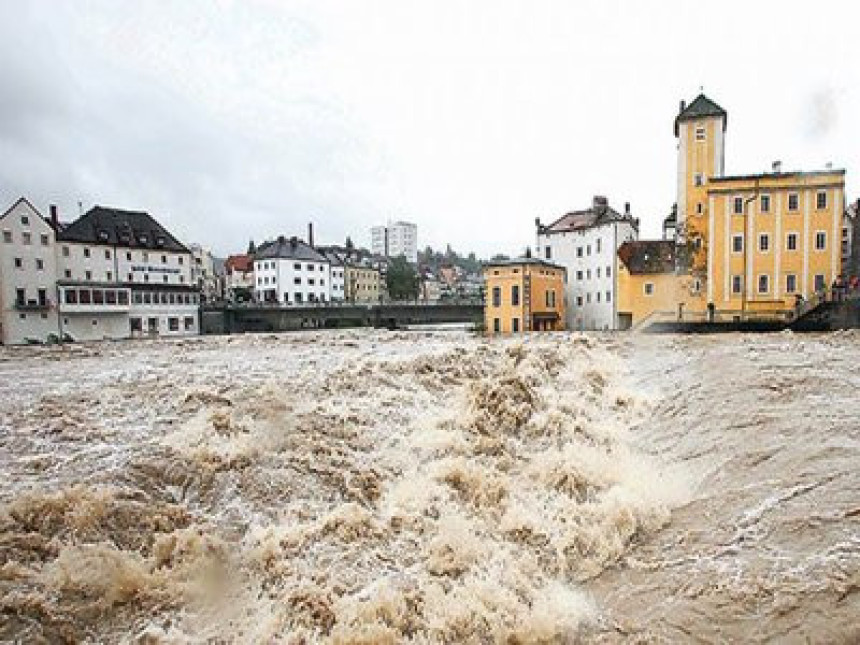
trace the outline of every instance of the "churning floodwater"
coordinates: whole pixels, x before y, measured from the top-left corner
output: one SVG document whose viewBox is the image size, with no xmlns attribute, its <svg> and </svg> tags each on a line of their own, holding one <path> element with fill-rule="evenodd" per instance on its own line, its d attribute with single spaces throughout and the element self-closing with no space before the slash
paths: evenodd
<svg viewBox="0 0 860 645">
<path fill-rule="evenodd" d="M 462 331 L 381 332 L 359 330 L 0 350 L 0 641 L 173 643 L 200 642 L 366 643 L 427 642 L 857 642 L 860 630 L 860 335 L 734 335 L 699 337 L 559 334 L 490 341 Z"/>
</svg>

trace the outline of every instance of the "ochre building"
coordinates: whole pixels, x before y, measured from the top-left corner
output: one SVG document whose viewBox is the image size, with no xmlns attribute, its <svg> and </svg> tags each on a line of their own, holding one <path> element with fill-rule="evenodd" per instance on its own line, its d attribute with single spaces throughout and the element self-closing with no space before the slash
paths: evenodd
<svg viewBox="0 0 860 645">
<path fill-rule="evenodd" d="M 486 290 L 484 315 L 487 332 L 507 334 L 534 331 L 565 330 L 565 313 L 564 290 L 566 271 L 563 267 L 535 258 L 521 258 L 485 265 L 484 272 Z"/>
<path fill-rule="evenodd" d="M 829 169 L 813 172 L 785 171 L 775 162 L 771 173 L 730 176 L 724 174 L 727 112 L 702 94 L 687 107 L 683 102 L 673 128 L 678 141 L 677 205 L 672 230 L 676 248 L 671 261 L 650 267 L 659 273 L 641 272 L 641 258 L 649 251 L 644 247 L 628 247 L 626 263 L 619 249 L 620 269 L 625 272 L 625 290 L 619 289 L 619 320 L 634 326 L 649 319 L 726 320 L 791 317 L 799 303 L 830 287 L 842 272 L 841 239 L 845 206 L 844 189 L 845 171 Z M 660 249 L 663 257 L 668 255 L 666 248 Z"/>
</svg>

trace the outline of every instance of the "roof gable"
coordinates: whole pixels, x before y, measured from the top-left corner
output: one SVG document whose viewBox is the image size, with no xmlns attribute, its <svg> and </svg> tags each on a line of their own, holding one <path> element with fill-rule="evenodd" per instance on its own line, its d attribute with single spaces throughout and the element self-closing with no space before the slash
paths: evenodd
<svg viewBox="0 0 860 645">
<path fill-rule="evenodd" d="M 14 211 L 20 206 L 24 206 L 30 210 L 32 214 L 41 220 L 46 223 L 40 212 L 36 209 L 28 199 L 22 196 L 17 199 L 7 210 L 0 215 L 0 220 L 2 220 L 8 215 Z"/>
<path fill-rule="evenodd" d="M 723 117 L 723 129 L 725 130 L 727 122 L 727 112 L 714 102 L 703 94 L 701 94 L 689 104 L 680 111 L 675 120 L 674 129 L 674 133 L 676 137 L 679 135 L 679 124 L 684 121 L 713 116 Z"/>
</svg>

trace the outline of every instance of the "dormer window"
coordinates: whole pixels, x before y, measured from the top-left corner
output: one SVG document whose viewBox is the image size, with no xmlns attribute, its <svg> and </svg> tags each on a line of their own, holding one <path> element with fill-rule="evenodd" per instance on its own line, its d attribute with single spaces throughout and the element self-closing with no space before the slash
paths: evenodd
<svg viewBox="0 0 860 645">
<path fill-rule="evenodd" d="M 98 232 L 98 239 L 103 242 L 107 241 L 109 238 L 107 231 L 102 230 Z"/>
<path fill-rule="evenodd" d="M 138 236 L 138 240 L 140 244 L 147 244 L 148 242 L 148 236 L 144 234 L 142 234 Z"/>
<path fill-rule="evenodd" d="M 156 243 L 158 247 L 163 247 L 165 244 L 165 239 L 162 235 L 156 239 Z"/>
</svg>

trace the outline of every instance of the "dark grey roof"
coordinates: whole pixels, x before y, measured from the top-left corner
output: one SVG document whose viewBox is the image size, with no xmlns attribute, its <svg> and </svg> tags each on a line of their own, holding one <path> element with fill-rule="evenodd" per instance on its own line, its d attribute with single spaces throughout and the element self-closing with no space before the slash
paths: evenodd
<svg viewBox="0 0 860 645">
<path fill-rule="evenodd" d="M 324 262 L 330 262 L 327 258 L 318 252 L 312 247 L 303 241 L 295 237 L 289 238 L 282 236 L 275 240 L 265 242 L 258 247 L 253 255 L 255 260 L 266 259 L 291 259 L 303 261 Z"/>
<path fill-rule="evenodd" d="M 628 221 L 638 230 L 638 221 L 628 212 L 623 214 L 618 212 L 608 205 L 608 201 L 605 197 L 595 196 L 592 205 L 589 209 L 570 212 L 562 216 L 552 223 L 546 226 L 541 226 L 538 222 L 538 232 L 542 234 L 583 230 L 615 221 Z"/>
<path fill-rule="evenodd" d="M 128 247 L 181 252 L 190 252 L 187 248 L 165 229 L 148 213 L 95 206 L 75 221 L 63 227 L 57 233 L 57 241 L 63 241 Z"/>
<path fill-rule="evenodd" d="M 727 120 L 727 112 L 714 102 L 703 94 L 702 93 L 680 112 L 675 120 L 674 127 L 674 133 L 676 137 L 679 135 L 679 123 L 685 121 L 711 116 L 723 116 L 723 129 L 726 130 Z"/>
<path fill-rule="evenodd" d="M 672 208 L 669 215 L 664 219 L 663 224 L 664 228 L 669 226 L 673 226 L 677 224 L 677 203 Z"/>
</svg>

